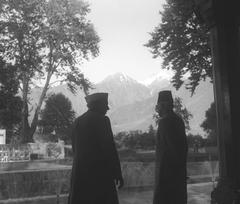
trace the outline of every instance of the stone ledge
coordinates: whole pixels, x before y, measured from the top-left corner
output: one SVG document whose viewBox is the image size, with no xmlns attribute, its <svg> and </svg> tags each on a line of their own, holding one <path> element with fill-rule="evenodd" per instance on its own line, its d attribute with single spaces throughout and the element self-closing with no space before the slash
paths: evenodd
<svg viewBox="0 0 240 204">
<path fill-rule="evenodd" d="M 53 203 L 57 203 L 57 195 L 49 195 L 47 196 L 40 196 L 24 198 L 12 199 L 4 200 L 0 200 L 0 204 L 33 204 L 31 203 L 38 204 L 47 204 L 51 202 Z M 68 194 L 61 194 L 58 199 L 59 199 L 59 204 L 64 203 L 66 203 L 67 197 L 68 199 Z"/>
</svg>

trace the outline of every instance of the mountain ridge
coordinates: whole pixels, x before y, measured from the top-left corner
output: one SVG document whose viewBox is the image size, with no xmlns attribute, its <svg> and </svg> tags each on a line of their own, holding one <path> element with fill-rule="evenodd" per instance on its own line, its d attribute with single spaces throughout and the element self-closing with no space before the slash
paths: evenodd
<svg viewBox="0 0 240 204">
<path fill-rule="evenodd" d="M 110 108 L 108 115 L 111 120 L 113 132 L 116 133 L 122 131 L 140 130 L 145 131 L 147 130 L 150 124 L 155 125 L 153 118 L 155 104 L 156 104 L 158 92 L 162 90 L 171 90 L 175 98 L 177 96 L 183 99 L 183 105 L 193 114 L 193 118 L 190 121 L 191 133 L 204 135 L 204 133 L 200 126 L 205 116 L 205 112 L 210 106 L 211 102 L 213 102 L 213 90 L 212 85 L 209 81 L 201 82 L 197 88 L 195 93 L 192 97 L 189 90 L 187 90 L 182 86 L 178 91 L 171 85 L 170 81 L 165 78 L 154 80 L 147 86 L 124 74 L 118 73 L 107 77 L 99 83 L 94 84 L 94 89 L 89 91 L 90 93 L 101 92 L 109 92 L 109 104 Z M 87 110 L 86 103 L 84 98 L 85 96 L 82 90 L 78 90 L 76 95 L 73 94 L 68 90 L 66 85 L 60 85 L 51 88 L 48 93 L 61 93 L 68 97 L 72 103 L 73 108 L 77 116 L 80 115 Z M 38 97 L 39 97 L 40 90 L 34 89 L 32 91 L 32 100 L 31 104 L 34 106 Z M 31 112 L 30 119 L 33 115 Z"/>
</svg>

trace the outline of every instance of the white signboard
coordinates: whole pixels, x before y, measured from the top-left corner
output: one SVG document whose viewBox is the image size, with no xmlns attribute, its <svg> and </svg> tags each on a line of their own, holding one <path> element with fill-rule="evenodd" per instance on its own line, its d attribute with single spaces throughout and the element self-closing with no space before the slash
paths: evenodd
<svg viewBox="0 0 240 204">
<path fill-rule="evenodd" d="M 6 130 L 4 129 L 0 129 L 0 144 L 6 144 Z"/>
</svg>

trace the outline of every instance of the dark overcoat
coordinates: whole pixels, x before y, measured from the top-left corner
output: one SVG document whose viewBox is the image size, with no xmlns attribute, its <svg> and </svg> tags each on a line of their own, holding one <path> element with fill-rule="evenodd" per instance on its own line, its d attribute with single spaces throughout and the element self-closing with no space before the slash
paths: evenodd
<svg viewBox="0 0 240 204">
<path fill-rule="evenodd" d="M 114 180 L 122 176 L 120 164 L 118 155 L 113 138 L 113 135 L 109 118 L 91 110 L 88 111 L 75 120 L 72 131 L 73 164 L 72 169 L 70 190 L 68 204 L 118 204 L 118 197 L 115 185 Z"/>
<path fill-rule="evenodd" d="M 186 204 L 187 202 L 186 164 L 187 158 L 187 153 L 188 149 L 184 123 L 182 119 L 177 115 L 173 111 L 169 115 L 159 120 L 158 127 L 157 135 L 156 142 L 157 140 L 156 149 L 156 163 L 155 180 L 155 184 L 153 204 Z"/>
</svg>

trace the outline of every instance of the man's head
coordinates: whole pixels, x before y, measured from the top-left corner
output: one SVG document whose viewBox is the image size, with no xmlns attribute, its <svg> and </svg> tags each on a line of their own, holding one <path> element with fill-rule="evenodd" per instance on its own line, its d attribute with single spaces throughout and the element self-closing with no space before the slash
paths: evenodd
<svg viewBox="0 0 240 204">
<path fill-rule="evenodd" d="M 85 97 L 85 99 L 87 103 L 87 105 L 89 109 L 100 113 L 104 115 L 106 114 L 107 110 L 109 110 L 108 103 L 108 93 L 96 93 L 89 95 Z"/>
<path fill-rule="evenodd" d="M 162 117 L 167 114 L 173 110 L 173 98 L 171 92 L 172 91 L 166 90 L 165 91 L 161 91 L 159 92 L 157 104 L 155 108 L 156 112 L 158 112 L 159 116 Z"/>
</svg>

